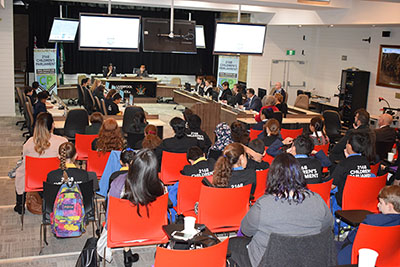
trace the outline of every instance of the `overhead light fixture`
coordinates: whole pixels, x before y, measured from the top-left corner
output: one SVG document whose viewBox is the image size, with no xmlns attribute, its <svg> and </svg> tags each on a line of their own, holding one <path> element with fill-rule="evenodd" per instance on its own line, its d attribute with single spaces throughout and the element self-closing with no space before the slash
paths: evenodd
<svg viewBox="0 0 400 267">
<path fill-rule="evenodd" d="M 317 5 L 328 5 L 330 4 L 330 0 L 297 0 L 298 3 L 306 4 Z"/>
</svg>

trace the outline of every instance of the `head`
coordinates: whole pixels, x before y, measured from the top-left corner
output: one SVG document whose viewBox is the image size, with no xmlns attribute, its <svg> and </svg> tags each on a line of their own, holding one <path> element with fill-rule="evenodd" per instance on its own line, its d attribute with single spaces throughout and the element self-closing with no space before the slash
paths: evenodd
<svg viewBox="0 0 400 267">
<path fill-rule="evenodd" d="M 208 79 L 205 79 L 205 85 L 208 86 L 212 86 L 212 80 L 210 78 L 206 78 Z"/>
<path fill-rule="evenodd" d="M 227 82 L 223 82 L 222 85 L 223 89 L 229 89 L 229 83 Z"/>
<path fill-rule="evenodd" d="M 117 104 L 119 104 L 120 103 L 122 98 L 120 94 L 119 93 L 115 93 L 112 98 L 114 103 Z"/>
<path fill-rule="evenodd" d="M 143 72 L 147 69 L 146 68 L 145 65 L 141 65 L 140 67 L 140 71 Z"/>
<path fill-rule="evenodd" d="M 81 86 L 87 86 L 89 83 L 89 78 L 83 78 L 81 81 Z"/>
<path fill-rule="evenodd" d="M 246 90 L 246 94 L 247 98 L 252 98 L 255 94 L 255 92 L 253 88 L 249 88 Z"/>
<path fill-rule="evenodd" d="M 260 118 L 261 120 L 265 120 L 268 119 L 273 118 L 273 113 L 275 112 L 271 109 L 273 108 L 266 108 L 262 109 L 262 110 L 260 114 Z"/>
<path fill-rule="evenodd" d="M 314 144 L 312 139 L 307 135 L 299 135 L 294 141 L 292 146 L 289 150 L 292 155 L 305 155 L 309 156 L 313 150 L 314 148 Z"/>
<path fill-rule="evenodd" d="M 143 128 L 142 128 L 146 123 L 146 119 L 145 114 L 143 110 L 139 110 L 133 115 L 132 120 L 132 126 L 135 132 L 141 132 Z"/>
<path fill-rule="evenodd" d="M 255 139 L 251 141 L 250 141 L 248 145 L 248 147 L 254 151 L 255 152 L 261 155 L 265 155 L 265 147 L 264 142 L 259 139 Z"/>
<path fill-rule="evenodd" d="M 231 135 L 232 139 L 234 142 L 238 142 L 246 145 L 249 141 L 249 135 L 245 127 L 241 122 L 237 121 L 236 121 L 232 123 L 230 127 L 231 129 Z"/>
<path fill-rule="evenodd" d="M 191 115 L 188 119 L 188 125 L 189 129 L 200 129 L 201 125 L 201 119 L 198 115 L 195 114 Z"/>
<path fill-rule="evenodd" d="M 35 90 L 39 88 L 39 83 L 36 81 L 35 80 L 32 84 L 32 88 Z"/>
<path fill-rule="evenodd" d="M 274 96 L 276 100 L 276 104 L 284 102 L 283 101 L 283 95 L 279 93 L 276 93 Z"/>
<path fill-rule="evenodd" d="M 141 215 L 139 209 L 141 205 L 146 207 L 147 212 L 147 216 L 149 216 L 147 204 L 154 202 L 158 196 L 161 196 L 164 192 L 162 184 L 158 177 L 158 164 L 156 156 L 152 150 L 148 149 L 142 149 L 133 157 L 129 167 L 128 175 L 125 184 L 125 193 L 122 199 L 127 199 L 133 204 L 137 206 L 137 212 L 140 217 Z"/>
<path fill-rule="evenodd" d="M 217 124 L 215 131 L 214 132 L 216 137 L 214 146 L 219 150 L 223 150 L 229 143 L 232 143 L 231 134 L 231 130 L 228 124 L 224 122 Z M 215 146 L 218 144 L 218 147 Z"/>
<path fill-rule="evenodd" d="M 106 99 L 111 99 L 113 96 L 114 95 L 117 93 L 116 89 L 112 89 L 110 90 L 109 90 L 107 94 Z"/>
<path fill-rule="evenodd" d="M 66 167 L 66 163 L 70 162 L 74 162 L 76 157 L 76 151 L 75 146 L 73 143 L 69 142 L 64 142 L 66 143 L 61 144 L 58 151 L 60 160 L 60 169 L 64 170 L 68 169 Z"/>
<path fill-rule="evenodd" d="M 198 76 L 196 77 L 196 81 L 199 85 L 200 84 L 202 83 L 204 78 L 202 77 L 204 76 Z"/>
<path fill-rule="evenodd" d="M 204 157 L 204 154 L 202 150 L 197 146 L 192 146 L 194 147 L 190 147 L 187 151 L 187 159 L 190 164 L 193 165 L 195 161 L 202 157 Z"/>
<path fill-rule="evenodd" d="M 24 89 L 24 90 L 25 95 L 31 96 L 33 93 L 33 88 L 29 86 L 25 86 Z"/>
<path fill-rule="evenodd" d="M 157 127 L 155 125 L 149 124 L 145 127 L 144 132 L 144 134 L 145 136 L 150 135 L 157 135 Z"/>
<path fill-rule="evenodd" d="M 175 136 L 176 137 L 179 139 L 183 138 L 186 134 L 185 133 L 185 126 L 186 124 L 184 120 L 178 117 L 174 117 L 169 123 L 173 130 L 174 130 Z"/>
<path fill-rule="evenodd" d="M 35 145 L 34 148 L 36 152 L 40 155 L 44 153 L 46 149 L 50 147 L 50 143 L 49 141 L 52 133 L 54 129 L 54 121 L 52 115 L 49 113 L 43 113 L 45 112 L 38 114 L 36 121 L 33 137 L 33 141 Z"/>
<path fill-rule="evenodd" d="M 98 87 L 101 85 L 101 81 L 99 79 L 95 79 L 91 87 L 92 92 L 93 91 Z"/>
<path fill-rule="evenodd" d="M 282 86 L 281 83 L 282 82 L 276 82 L 275 85 L 275 89 L 279 90 Z"/>
<path fill-rule="evenodd" d="M 311 132 L 316 132 L 320 131 L 322 132 L 324 128 L 324 122 L 322 117 L 320 116 L 316 116 L 311 119 L 309 127 Z"/>
<path fill-rule="evenodd" d="M 113 69 L 113 64 L 111 63 L 109 63 L 108 67 L 108 71 L 112 71 Z"/>
<path fill-rule="evenodd" d="M 155 134 L 146 134 L 142 142 L 142 148 L 145 148 L 153 150 L 157 148 L 157 147 L 161 145 L 162 141 L 159 136 L 158 136 Z"/>
<path fill-rule="evenodd" d="M 241 86 L 238 84 L 234 84 L 233 87 L 233 89 L 232 89 L 235 94 L 239 93 L 240 91 L 241 93 Z"/>
<path fill-rule="evenodd" d="M 126 148 L 122 150 L 120 156 L 120 162 L 122 166 L 128 166 L 133 159 L 134 155 L 136 154 L 134 150 L 130 148 Z"/>
<path fill-rule="evenodd" d="M 183 114 L 184 119 L 187 123 L 188 121 L 190 116 L 192 116 L 194 114 L 192 110 L 188 108 L 184 108 L 186 109 L 182 112 Z"/>
<path fill-rule="evenodd" d="M 398 185 L 393 185 L 389 186 L 386 186 L 381 189 L 378 195 L 379 202 L 378 204 L 378 208 L 381 213 L 386 214 L 400 214 L 400 186 Z"/>
<path fill-rule="evenodd" d="M 262 105 L 265 106 L 274 106 L 276 103 L 276 98 L 274 96 L 270 95 L 267 95 L 263 97 L 262 101 Z"/>
<path fill-rule="evenodd" d="M 277 156 L 276 156 L 271 165 L 268 174 L 266 194 L 270 194 L 275 195 L 277 199 L 286 200 L 290 202 L 292 201 L 296 203 L 302 203 L 306 196 L 311 193 L 306 189 L 306 182 L 303 175 L 303 172 L 299 163 L 294 157 L 293 155 L 287 153 L 283 153 Z"/>
<path fill-rule="evenodd" d="M 379 116 L 378 122 L 378 126 L 380 127 L 385 126 L 389 126 L 391 125 L 393 121 L 393 117 L 389 114 L 385 113 Z"/>
<path fill-rule="evenodd" d="M 243 145 L 236 143 L 232 143 L 227 146 L 224 150 L 222 156 L 220 156 L 215 165 L 214 169 L 213 180 L 213 184 L 218 187 L 224 187 L 228 186 L 230 178 L 232 174 L 232 169 L 235 167 L 241 167 L 245 168 L 247 165 L 247 158 L 244 149 Z"/>
<path fill-rule="evenodd" d="M 346 150 L 348 154 L 360 153 L 361 154 L 366 157 L 369 161 L 373 161 L 375 158 L 374 152 L 372 148 L 371 138 L 370 137 L 368 133 L 353 132 L 350 135 L 346 145 Z"/>
<path fill-rule="evenodd" d="M 275 119 L 269 119 L 264 125 L 263 127 L 264 133 L 267 136 L 278 136 L 280 132 L 280 123 Z"/>
<path fill-rule="evenodd" d="M 355 116 L 354 123 L 356 126 L 367 125 L 369 124 L 370 116 L 368 112 L 365 109 L 361 108 L 355 111 Z"/>
<path fill-rule="evenodd" d="M 120 150 L 123 148 L 124 142 L 121 134 L 121 130 L 119 128 L 116 120 L 112 118 L 109 118 L 104 121 L 100 129 L 99 133 L 99 137 L 97 143 L 97 150 L 100 151 L 105 152 L 109 152 L 113 150 Z"/>
<path fill-rule="evenodd" d="M 45 103 L 48 97 L 48 93 L 45 91 L 40 92 L 37 96 L 38 100 L 39 101 L 43 103 Z"/>
<path fill-rule="evenodd" d="M 93 124 L 102 124 L 104 119 L 103 120 L 103 115 L 99 112 L 95 112 L 90 115 L 90 123 Z"/>
</svg>

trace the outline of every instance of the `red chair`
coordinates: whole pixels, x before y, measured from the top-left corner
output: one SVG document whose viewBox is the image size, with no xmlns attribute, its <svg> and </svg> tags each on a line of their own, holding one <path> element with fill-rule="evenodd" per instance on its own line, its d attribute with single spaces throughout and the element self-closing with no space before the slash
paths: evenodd
<svg viewBox="0 0 400 267">
<path fill-rule="evenodd" d="M 258 198 L 259 198 L 265 194 L 265 192 L 267 185 L 267 178 L 269 169 L 265 169 L 267 170 L 262 170 L 256 171 L 256 187 L 253 195 L 254 197 L 254 201 L 251 202 L 254 202 L 258 200 Z"/>
<path fill-rule="evenodd" d="M 195 204 L 199 201 L 200 193 L 203 177 L 196 177 L 180 175 L 178 190 L 177 195 L 177 203 L 176 210 L 178 214 L 182 214 L 186 216 L 195 216 L 194 211 Z"/>
<path fill-rule="evenodd" d="M 266 155 L 264 155 L 262 160 L 269 163 L 270 165 L 274 159 L 274 157 L 266 153 L 264 154 Z M 266 151 L 268 148 L 269 147 L 266 147 Z"/>
<path fill-rule="evenodd" d="M 326 203 L 329 209 L 330 207 L 330 193 L 333 181 L 333 179 L 331 179 L 328 181 L 323 183 L 313 184 L 307 184 L 307 188 L 313 192 L 319 194 Z"/>
<path fill-rule="evenodd" d="M 111 248 L 122 247 L 126 247 L 147 245 L 167 243 L 168 238 L 161 226 L 168 224 L 167 218 L 168 194 L 159 197 L 153 202 L 148 205 L 148 216 L 145 206 L 139 206 L 140 216 L 137 214 L 137 206 L 133 205 L 130 201 L 123 199 L 115 198 L 111 196 L 109 198 L 107 224 L 107 246 Z"/>
<path fill-rule="evenodd" d="M 167 248 L 157 247 L 154 267 L 168 267 L 172 265 L 176 267 L 185 267 L 189 266 L 194 267 L 201 267 L 205 266 L 210 267 L 222 267 L 226 266 L 226 259 L 227 249 L 229 240 L 228 238 L 223 241 L 215 245 L 208 247 L 199 249 L 187 250 L 165 249 Z"/>
<path fill-rule="evenodd" d="M 90 150 L 89 149 L 87 164 L 87 171 L 90 172 L 95 172 L 98 178 L 99 179 L 100 179 L 103 173 L 107 163 L 109 156 L 111 152 L 106 152 L 106 153 Z"/>
<path fill-rule="evenodd" d="M 351 264 L 358 264 L 358 253 L 359 249 L 364 248 L 369 248 L 379 253 L 375 266 L 379 267 L 388 266 L 400 266 L 400 248 L 399 244 L 400 236 L 400 225 L 394 226 L 375 226 L 363 224 L 360 224 L 353 244 L 352 251 L 352 255 Z"/>
<path fill-rule="evenodd" d="M 198 209 L 198 223 L 204 224 L 213 232 L 222 232 L 237 231 L 243 218 L 249 210 L 249 202 L 251 185 L 247 185 L 239 188 L 220 188 L 210 187 L 202 185 L 200 195 Z"/>
<path fill-rule="evenodd" d="M 75 149 L 76 147 L 77 156 L 76 160 L 87 160 L 88 158 L 88 154 L 91 149 L 91 145 L 94 139 L 98 137 L 98 135 L 90 135 L 78 134 L 79 133 L 75 134 Z"/>
<path fill-rule="evenodd" d="M 249 135 L 250 141 L 255 140 L 253 139 L 257 139 L 258 135 L 262 132 L 262 130 L 258 130 L 250 129 L 250 131 Z"/>
<path fill-rule="evenodd" d="M 282 128 L 280 131 L 281 135 L 283 140 L 287 138 L 288 137 L 292 137 L 293 139 L 302 134 L 303 132 L 303 128 L 297 129 L 286 129 Z"/>
<path fill-rule="evenodd" d="M 48 173 L 59 168 L 60 162 L 59 157 L 45 158 L 41 158 L 26 156 L 25 159 L 25 192 L 42 191 L 43 189 L 43 184 L 47 179 Z M 24 220 L 24 208 L 21 217 L 21 230 L 23 230 Z M 25 207 L 25 199 L 23 198 L 22 206 Z"/>
<path fill-rule="evenodd" d="M 159 176 L 160 180 L 165 184 L 173 184 L 178 181 L 180 176 L 180 172 L 183 168 L 185 165 L 189 164 L 186 157 L 186 153 L 175 153 L 164 151 L 162 152 L 161 169 Z"/>
<path fill-rule="evenodd" d="M 324 152 L 327 156 L 329 152 L 329 143 L 328 143 L 324 145 L 318 145 L 314 146 L 314 150 L 318 152 L 321 150 L 324 151 Z"/>
<path fill-rule="evenodd" d="M 373 165 L 370 165 L 371 173 L 375 174 L 376 177 L 378 174 L 379 169 L 380 165 L 380 162 L 377 163 Z"/>
</svg>

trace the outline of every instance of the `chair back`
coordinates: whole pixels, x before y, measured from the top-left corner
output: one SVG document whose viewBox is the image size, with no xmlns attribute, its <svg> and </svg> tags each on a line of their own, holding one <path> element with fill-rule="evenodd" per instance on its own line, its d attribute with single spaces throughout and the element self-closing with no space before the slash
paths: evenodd
<svg viewBox="0 0 400 267">
<path fill-rule="evenodd" d="M 358 228 L 358 229 L 353 245 L 352 249 L 351 264 L 358 264 L 358 253 L 359 249 L 364 248 L 369 248 L 379 253 L 375 266 L 399 266 L 400 260 L 400 248 L 399 244 L 400 236 L 400 225 L 394 226 L 377 226 L 369 225 L 361 223 Z"/>
<path fill-rule="evenodd" d="M 146 207 L 142 206 L 139 207 L 140 217 L 137 212 L 137 206 L 132 204 L 130 201 L 123 199 L 116 198 L 111 196 L 109 198 L 107 224 L 107 246 L 111 248 L 118 247 L 140 246 L 145 245 L 166 243 L 169 239 L 161 227 L 169 222 L 167 220 L 168 193 L 159 197 L 153 202 L 148 205 L 148 214 Z"/>
<path fill-rule="evenodd" d="M 64 133 L 67 137 L 74 138 L 76 133 L 83 134 L 84 134 L 86 126 L 89 124 L 88 115 L 87 111 L 84 109 L 73 109 L 68 111 L 64 126 Z"/>
<path fill-rule="evenodd" d="M 265 169 L 267 170 L 260 170 L 256 171 L 256 187 L 253 195 L 254 197 L 254 201 L 255 201 L 259 200 L 257 199 L 264 195 L 266 190 L 267 184 L 267 178 L 269 169 Z"/>
<path fill-rule="evenodd" d="M 170 84 L 173 85 L 180 86 L 181 84 L 181 78 L 177 77 L 173 77 L 170 81 Z"/>
<path fill-rule="evenodd" d="M 103 115 L 108 115 L 108 112 L 105 104 L 105 100 L 103 99 L 100 100 L 103 113 Z"/>
<path fill-rule="evenodd" d="M 378 157 L 382 160 L 387 159 L 388 153 L 389 151 L 390 153 L 392 149 L 395 142 L 396 141 L 391 141 L 393 142 L 375 142 L 376 154 L 380 156 Z"/>
<path fill-rule="evenodd" d="M 239 228 L 242 220 L 249 210 L 249 202 L 251 185 L 247 185 L 243 187 L 235 188 L 218 188 L 202 185 L 200 195 L 198 209 L 198 222 L 204 224 L 213 232 L 222 232 L 237 231 Z"/>
<path fill-rule="evenodd" d="M 104 113 L 102 110 L 101 104 L 99 98 L 97 96 L 93 96 L 95 104 L 96 109 L 97 111 L 102 113 L 103 115 Z"/>
<path fill-rule="evenodd" d="M 330 207 L 330 193 L 333 181 L 333 179 L 329 179 L 331 180 L 322 183 L 312 184 L 307 184 L 307 188 L 313 192 L 319 194 L 323 200 L 324 200 L 328 207 L 329 209 Z"/>
<path fill-rule="evenodd" d="M 109 156 L 111 152 L 106 152 L 106 153 L 90 150 L 88 151 L 87 170 L 89 172 L 95 172 L 99 179 L 102 175 L 106 166 Z"/>
<path fill-rule="evenodd" d="M 132 132 L 132 130 L 130 130 L 130 128 L 133 123 L 133 119 L 134 115 L 138 112 L 144 112 L 143 108 L 138 106 L 130 106 L 126 108 L 123 115 L 123 120 L 122 129 L 124 133 Z"/>
<path fill-rule="evenodd" d="M 262 132 L 262 130 L 258 130 L 250 129 L 250 131 L 249 135 L 250 141 L 255 140 L 253 139 L 257 139 L 258 135 Z"/>
<path fill-rule="evenodd" d="M 15 87 L 15 94 L 17 98 L 19 106 L 19 110 L 21 114 L 24 106 L 24 102 L 21 92 L 21 88 L 19 87 Z"/>
<path fill-rule="evenodd" d="M 269 163 L 271 166 L 271 164 L 274 159 L 274 157 L 266 153 L 264 154 L 266 155 L 264 155 L 262 160 Z M 268 149 L 268 147 L 265 148 Z"/>
<path fill-rule="evenodd" d="M 273 118 L 277 120 L 280 124 L 281 125 L 282 125 L 283 115 L 284 114 L 280 111 L 275 111 L 277 112 L 273 112 L 271 115 L 271 118 Z"/>
<path fill-rule="evenodd" d="M 371 173 L 375 174 L 376 177 L 378 174 L 379 169 L 380 165 L 380 162 L 377 163 L 373 165 L 370 165 Z"/>
<path fill-rule="evenodd" d="M 229 239 L 227 237 L 225 240 L 215 245 L 209 247 L 198 249 L 189 250 L 185 250 L 169 249 L 161 247 L 157 247 L 154 267 L 168 267 L 172 265 L 176 267 L 185 267 L 189 266 L 196 267 L 201 267 L 205 266 L 210 267 L 222 267 L 226 266 L 226 257 Z"/>
<path fill-rule="evenodd" d="M 46 224 L 50 224 L 50 215 L 53 211 L 54 205 L 55 200 L 61 185 L 56 185 L 51 183 L 43 182 L 43 193 L 42 214 L 42 223 Z"/>
<path fill-rule="evenodd" d="M 195 204 L 199 201 L 201 187 L 202 185 L 202 181 L 204 177 L 196 177 L 181 175 L 179 181 L 178 191 L 177 196 L 177 213 L 182 214 L 186 216 L 193 216 Z"/>
<path fill-rule="evenodd" d="M 314 146 L 314 150 L 318 152 L 321 150 L 327 155 L 329 155 L 329 145 L 330 145 L 328 142 L 327 144 L 321 145 L 316 145 Z"/>
<path fill-rule="evenodd" d="M 326 110 L 323 112 L 323 116 L 325 123 L 325 130 L 329 138 L 333 140 L 341 135 L 340 130 L 342 129 L 341 120 L 340 116 L 338 112 L 333 110 Z"/>
<path fill-rule="evenodd" d="M 85 94 L 81 85 L 80 86 L 80 81 L 77 86 L 78 94 L 78 103 L 80 106 L 84 106 L 85 102 Z"/>
<path fill-rule="evenodd" d="M 143 141 L 144 137 L 144 133 L 128 133 L 127 136 L 126 141 L 127 139 L 128 147 L 129 147 L 133 149 L 139 149 L 142 147 L 136 145 L 140 142 L 138 141 Z"/>
<path fill-rule="evenodd" d="M 180 172 L 183 168 L 185 165 L 189 164 L 186 157 L 186 153 L 175 153 L 164 151 L 162 152 L 161 169 L 159 176 L 161 180 L 165 184 L 172 184 L 179 180 L 180 175 L 181 176 Z"/>
<path fill-rule="evenodd" d="M 361 177 L 348 176 L 344 187 L 342 201 L 342 210 L 367 210 L 375 213 L 379 212 L 377 207 L 378 201 L 378 196 L 379 192 L 386 184 L 387 174 L 382 176 L 365 178 Z"/>
<path fill-rule="evenodd" d="M 33 109 L 29 102 L 25 102 L 25 106 L 24 111 L 25 109 L 24 116 L 26 120 L 26 124 L 28 128 L 28 130 L 31 136 L 33 135 L 33 128 L 34 124 Z"/>
<path fill-rule="evenodd" d="M 286 129 L 282 128 L 280 131 L 281 135 L 283 140 L 288 137 L 292 137 L 294 139 L 298 136 L 302 134 L 303 132 L 303 128 L 297 129 Z"/>
<path fill-rule="evenodd" d="M 95 206 L 94 199 L 95 193 L 93 187 L 93 180 L 89 180 L 88 182 L 82 183 L 79 184 L 83 199 L 85 212 L 85 220 L 94 221 L 95 219 Z"/>
<path fill-rule="evenodd" d="M 60 161 L 58 157 L 45 158 L 41 158 L 26 156 L 25 159 L 25 192 L 36 191 L 42 191 L 43 187 L 43 181 L 44 183 L 47 179 L 48 172 L 58 169 L 60 164 Z"/>
<path fill-rule="evenodd" d="M 77 133 L 76 135 L 75 133 L 75 145 L 77 156 L 76 160 L 87 160 L 89 151 L 91 150 L 91 145 L 94 139 L 98 138 L 98 135 L 89 135 L 81 134 Z"/>
<path fill-rule="evenodd" d="M 308 95 L 305 94 L 301 94 L 297 96 L 295 101 L 294 106 L 300 108 L 309 110 L 309 99 Z"/>
</svg>

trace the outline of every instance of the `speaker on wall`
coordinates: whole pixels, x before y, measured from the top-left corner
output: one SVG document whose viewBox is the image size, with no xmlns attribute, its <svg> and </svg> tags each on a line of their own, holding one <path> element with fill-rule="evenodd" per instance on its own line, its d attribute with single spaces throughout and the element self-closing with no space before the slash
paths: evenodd
<svg viewBox="0 0 400 267">
<path fill-rule="evenodd" d="M 390 31 L 382 31 L 382 37 L 390 37 L 391 33 Z"/>
</svg>

